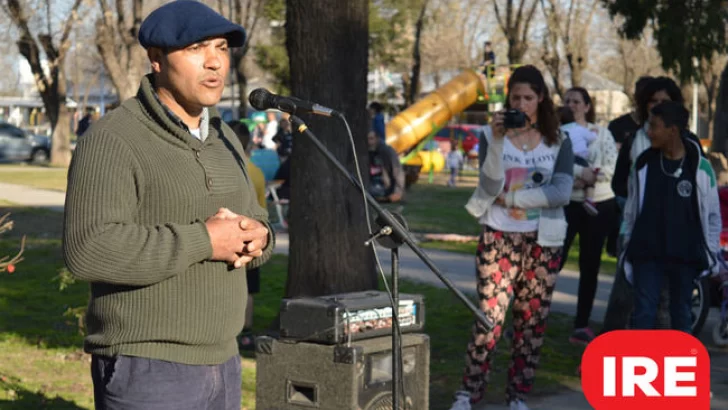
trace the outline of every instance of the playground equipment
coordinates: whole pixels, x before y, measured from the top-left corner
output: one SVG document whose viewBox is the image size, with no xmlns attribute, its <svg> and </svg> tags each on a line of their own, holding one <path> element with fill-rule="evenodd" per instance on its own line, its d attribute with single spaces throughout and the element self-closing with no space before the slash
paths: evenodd
<svg viewBox="0 0 728 410">
<path fill-rule="evenodd" d="M 408 186 L 416 181 L 420 172 L 425 171 L 430 173 L 430 182 L 434 172 L 440 172 L 446 163 L 443 156 L 432 144 L 434 136 L 442 128 L 455 116 L 466 110 L 474 104 L 487 104 L 489 113 L 501 108 L 504 103 L 507 92 L 507 84 L 513 65 L 483 67 L 477 69 L 467 69 L 441 87 L 428 95 L 394 117 L 386 126 L 386 142 L 401 156 L 400 160 L 405 166 Z"/>
<path fill-rule="evenodd" d="M 408 151 L 429 136 L 433 136 L 441 128 L 446 125 L 453 116 L 463 111 L 476 102 L 479 96 L 485 96 L 485 84 L 481 74 L 472 69 L 467 69 L 444 85 L 428 95 L 394 117 L 386 126 L 386 143 L 392 147 L 399 155 Z"/>
<path fill-rule="evenodd" d="M 476 103 L 488 104 L 489 111 L 496 110 L 504 103 L 507 92 L 507 83 L 511 72 L 517 65 L 502 65 L 485 67 L 485 74 L 480 73 L 484 70 L 467 69 L 444 85 L 395 116 L 386 126 L 386 143 L 392 147 L 397 153 L 402 154 L 408 151 L 428 137 L 432 136 L 455 116 Z"/>
<path fill-rule="evenodd" d="M 469 107 L 485 94 L 485 84 L 481 74 L 472 69 L 467 69 L 444 85 L 428 95 L 394 117 L 386 126 L 386 143 L 392 147 L 401 156 L 401 163 L 405 165 L 406 185 L 409 186 L 417 180 L 420 172 L 429 171 L 431 182 L 435 172 L 439 172 L 444 168 L 445 162 L 443 155 L 436 149 L 433 139 L 436 133 L 456 115 Z"/>
</svg>

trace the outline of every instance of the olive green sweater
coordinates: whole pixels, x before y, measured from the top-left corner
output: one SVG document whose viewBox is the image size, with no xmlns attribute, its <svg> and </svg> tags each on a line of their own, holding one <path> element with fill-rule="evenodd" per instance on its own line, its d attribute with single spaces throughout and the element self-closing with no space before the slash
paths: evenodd
<svg viewBox="0 0 728 410">
<path fill-rule="evenodd" d="M 240 142 L 214 109 L 210 110 L 209 133 L 204 144 L 172 121 L 156 98 L 149 79 L 145 77 L 136 97 L 129 100 L 97 122 L 78 142 L 69 171 L 64 224 L 63 254 L 68 268 L 78 278 L 90 282 L 91 294 L 88 309 L 85 348 L 88 353 L 110 356 L 121 354 L 188 364 L 220 364 L 238 353 L 235 337 L 243 327 L 247 293 L 245 268 L 231 269 L 225 262 L 211 261 L 212 246 L 204 221 L 223 207 L 267 223 L 267 211 L 257 203 L 255 191 L 246 171 L 246 160 Z M 247 267 L 257 267 L 270 257 L 275 242 L 271 233 L 263 256 L 253 260 Z"/>
</svg>

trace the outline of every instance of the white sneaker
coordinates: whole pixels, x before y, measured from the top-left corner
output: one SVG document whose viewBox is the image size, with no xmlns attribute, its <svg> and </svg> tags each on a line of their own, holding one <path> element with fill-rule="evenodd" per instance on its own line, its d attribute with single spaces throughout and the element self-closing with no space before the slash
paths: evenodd
<svg viewBox="0 0 728 410">
<path fill-rule="evenodd" d="M 528 406 L 522 401 L 520 400 L 514 400 L 510 402 L 510 410 L 529 410 Z"/>
<path fill-rule="evenodd" d="M 469 392 L 464 391 L 459 391 L 455 393 L 455 401 L 450 409 L 451 410 L 471 410 L 472 408 L 470 402 L 471 397 Z"/>
</svg>

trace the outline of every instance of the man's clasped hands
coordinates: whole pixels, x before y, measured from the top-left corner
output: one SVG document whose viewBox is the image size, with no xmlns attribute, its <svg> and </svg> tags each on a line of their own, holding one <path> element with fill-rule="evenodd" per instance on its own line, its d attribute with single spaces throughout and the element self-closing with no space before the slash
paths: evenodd
<svg viewBox="0 0 728 410">
<path fill-rule="evenodd" d="M 220 208 L 216 214 L 207 219 L 205 223 L 212 245 L 212 260 L 223 261 L 236 268 L 240 268 L 262 254 L 268 243 L 268 230 L 264 224 L 257 220 L 237 214 L 226 208 Z"/>
</svg>

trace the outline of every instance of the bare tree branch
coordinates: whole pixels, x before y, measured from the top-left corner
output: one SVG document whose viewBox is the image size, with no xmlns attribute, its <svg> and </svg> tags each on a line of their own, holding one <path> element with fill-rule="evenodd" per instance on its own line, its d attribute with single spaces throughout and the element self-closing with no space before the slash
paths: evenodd
<svg viewBox="0 0 728 410">
<path fill-rule="evenodd" d="M 122 0 L 115 0 L 114 12 L 110 9 L 107 0 L 98 0 L 102 10 L 102 15 L 96 22 L 96 46 L 106 71 L 121 101 L 127 99 L 135 94 L 144 72 L 146 57 L 145 51 L 138 42 L 137 37 L 142 20 L 143 0 L 131 0 L 131 9 L 132 16 L 128 17 L 128 10 L 129 2 Z"/>
<path fill-rule="evenodd" d="M 20 32 L 20 37 L 17 43 L 20 52 L 27 60 L 35 77 L 36 83 L 41 94 L 45 90 L 49 89 L 50 83 L 41 65 L 40 52 L 38 45 L 34 39 L 29 27 L 28 19 L 23 9 L 18 0 L 7 0 L 7 6 L 8 14 Z"/>
<path fill-rule="evenodd" d="M 498 0 L 493 0 L 494 12 L 495 15 L 498 23 L 500 27 L 504 34 L 507 34 L 507 27 L 502 18 L 498 5 Z"/>
<path fill-rule="evenodd" d="M 126 27 L 126 21 L 125 14 L 126 16 L 125 5 L 126 1 L 122 0 L 116 0 L 115 2 L 117 15 L 116 22 L 116 26 L 120 29 Z M 120 31 L 119 33 L 123 38 L 125 34 L 125 31 Z M 106 0 L 101 0 L 104 1 Z"/>
<path fill-rule="evenodd" d="M 476 39 L 480 33 L 475 30 L 471 30 L 470 35 L 467 41 L 465 49 L 469 51 L 473 49 Z M 478 7 L 477 12 L 473 21 L 481 21 L 485 16 L 486 11 L 486 7 Z M 474 0 L 470 3 L 469 7 L 472 11 L 476 4 L 479 6 L 483 5 L 483 2 L 478 0 Z M 462 26 L 462 30 L 465 30 L 470 26 L 463 24 Z M 471 60 L 471 66 L 475 65 L 478 63 L 473 63 Z"/>
<path fill-rule="evenodd" d="M 59 54 L 65 56 L 66 53 L 70 46 L 69 38 L 74 24 L 79 18 L 78 14 L 78 10 L 83 0 L 75 0 L 75 1 L 71 9 L 69 17 L 65 21 L 61 37 L 59 44 Z"/>
<path fill-rule="evenodd" d="M 519 23 L 522 21 L 523 11 L 525 3 L 526 0 L 521 0 L 519 4 L 516 17 L 516 21 Z"/>
<path fill-rule="evenodd" d="M 528 41 L 528 37 L 530 32 L 530 24 L 533 19 L 538 3 L 537 1 L 533 1 L 530 9 L 527 14 L 527 18 L 526 18 L 524 27 L 523 29 L 521 42 L 525 43 Z"/>
<path fill-rule="evenodd" d="M 566 28 L 562 35 L 564 39 L 564 44 L 570 44 L 570 37 L 572 26 L 571 26 L 574 19 L 573 16 L 575 5 L 577 6 L 577 19 L 578 17 L 578 6 L 579 0 L 571 0 L 569 6 L 568 14 L 566 21 Z M 552 10 L 558 15 L 561 13 L 558 13 L 559 7 L 555 0 L 550 0 L 552 5 Z"/>
<path fill-rule="evenodd" d="M 589 50 L 588 35 L 594 15 L 600 0 L 591 0 L 591 5 L 585 17 L 584 5 L 581 0 L 571 0 L 568 6 L 568 11 L 562 10 L 561 3 L 557 0 L 548 0 L 549 7 L 541 0 L 543 12 L 548 22 L 546 30 L 550 33 L 547 37 L 551 42 L 550 46 L 553 54 L 548 57 L 553 58 L 558 57 L 558 41 L 561 40 L 565 54 L 570 70 L 572 86 L 581 86 L 583 72 L 588 64 L 588 54 Z M 548 65 L 552 70 L 556 69 L 554 60 Z"/>
<path fill-rule="evenodd" d="M 52 23 L 51 4 L 51 0 L 46 0 L 46 15 L 47 31 L 48 35 L 52 35 L 50 34 L 53 33 L 52 27 Z"/>
<path fill-rule="evenodd" d="M 538 0 L 531 0 L 531 3 L 527 3 L 527 0 L 520 0 L 515 10 L 514 5 L 515 0 L 506 0 L 506 13 L 505 17 L 500 13 L 499 0 L 492 0 L 497 20 L 502 31 L 508 42 L 509 47 L 508 52 L 508 59 L 510 64 L 520 63 L 528 49 L 530 24 L 532 20 Z"/>
<path fill-rule="evenodd" d="M 514 26 L 513 15 L 513 0 L 507 0 L 506 9 L 506 17 L 507 25 L 509 28 Z"/>
</svg>

